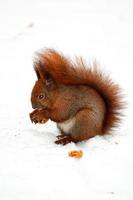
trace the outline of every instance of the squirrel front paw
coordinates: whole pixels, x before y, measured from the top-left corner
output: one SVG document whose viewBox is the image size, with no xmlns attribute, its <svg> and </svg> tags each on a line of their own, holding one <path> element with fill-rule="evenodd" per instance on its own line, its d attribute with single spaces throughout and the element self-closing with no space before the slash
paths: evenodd
<svg viewBox="0 0 133 200">
<path fill-rule="evenodd" d="M 33 121 L 36 125 L 38 123 L 43 124 L 47 122 L 48 120 L 49 119 L 45 117 L 44 110 L 41 110 L 37 109 L 35 110 L 31 113 L 29 114 L 30 116 L 30 118 L 33 124 Z"/>
</svg>

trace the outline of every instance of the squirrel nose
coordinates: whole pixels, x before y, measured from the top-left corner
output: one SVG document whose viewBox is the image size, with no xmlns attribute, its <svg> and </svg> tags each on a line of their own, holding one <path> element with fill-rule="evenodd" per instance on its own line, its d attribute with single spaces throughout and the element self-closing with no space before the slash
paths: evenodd
<svg viewBox="0 0 133 200">
<path fill-rule="evenodd" d="M 36 103 L 32 103 L 32 108 L 35 109 L 38 107 Z"/>
</svg>

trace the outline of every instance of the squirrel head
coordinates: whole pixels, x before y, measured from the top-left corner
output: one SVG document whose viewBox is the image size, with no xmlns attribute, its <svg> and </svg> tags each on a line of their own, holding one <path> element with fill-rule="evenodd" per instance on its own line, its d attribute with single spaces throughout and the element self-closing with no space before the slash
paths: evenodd
<svg viewBox="0 0 133 200">
<path fill-rule="evenodd" d="M 40 67 L 40 65 L 36 65 L 34 68 L 38 79 L 35 84 L 32 90 L 31 96 L 31 100 L 32 108 L 35 109 L 47 109 L 52 107 L 53 96 L 55 96 L 56 90 L 56 85 L 53 79 L 50 74 L 46 72 L 44 73 Z"/>
</svg>

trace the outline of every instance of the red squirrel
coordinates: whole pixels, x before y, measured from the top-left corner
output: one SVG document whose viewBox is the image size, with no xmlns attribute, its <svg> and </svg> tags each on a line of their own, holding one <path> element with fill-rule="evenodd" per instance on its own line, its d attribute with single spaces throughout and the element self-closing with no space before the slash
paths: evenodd
<svg viewBox="0 0 133 200">
<path fill-rule="evenodd" d="M 62 144 L 64 145 L 71 142 L 79 142 L 88 139 L 97 135 L 103 135 L 111 132 L 113 128 L 119 124 L 121 117 L 121 109 L 123 108 L 122 97 L 119 86 L 115 83 L 106 75 L 100 70 L 95 62 L 91 67 L 87 66 L 81 57 L 76 59 L 76 61 L 74 62 L 60 53 L 52 49 L 47 49 L 37 54 L 37 58 L 34 62 L 34 68 L 37 76 L 37 80 L 34 86 L 32 91 L 31 98 L 32 107 L 34 110 L 30 115 L 31 121 L 35 123 L 45 123 L 49 119 L 57 123 L 57 126 L 61 134 L 57 136 L 56 144 Z"/>
</svg>

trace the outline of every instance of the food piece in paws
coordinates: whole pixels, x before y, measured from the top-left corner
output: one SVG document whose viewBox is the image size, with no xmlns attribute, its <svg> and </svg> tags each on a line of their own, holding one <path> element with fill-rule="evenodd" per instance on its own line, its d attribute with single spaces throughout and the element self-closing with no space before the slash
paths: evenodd
<svg viewBox="0 0 133 200">
<path fill-rule="evenodd" d="M 81 150 L 74 150 L 72 151 L 71 151 L 67 154 L 71 157 L 80 158 L 83 156 L 83 151 Z"/>
<path fill-rule="evenodd" d="M 31 121 L 35 123 L 35 124 L 38 123 L 43 124 L 47 122 L 48 120 L 48 119 L 45 115 L 45 111 L 43 110 L 38 109 L 34 110 L 31 114 L 30 112 L 30 117 Z"/>
</svg>

